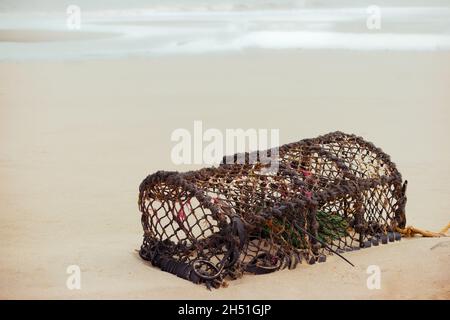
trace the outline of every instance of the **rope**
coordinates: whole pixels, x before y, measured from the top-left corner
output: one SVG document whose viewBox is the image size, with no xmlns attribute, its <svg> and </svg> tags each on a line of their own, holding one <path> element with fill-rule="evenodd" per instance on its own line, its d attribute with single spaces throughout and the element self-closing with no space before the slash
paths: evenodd
<svg viewBox="0 0 450 320">
<path fill-rule="evenodd" d="M 413 237 L 416 235 L 420 235 L 423 237 L 448 237 L 447 233 L 450 227 L 450 223 L 448 223 L 446 227 L 444 227 L 441 231 L 437 232 L 434 232 L 417 228 L 412 226 L 409 226 L 403 229 L 398 227 L 397 226 L 396 231 L 403 235 L 405 237 Z"/>
</svg>

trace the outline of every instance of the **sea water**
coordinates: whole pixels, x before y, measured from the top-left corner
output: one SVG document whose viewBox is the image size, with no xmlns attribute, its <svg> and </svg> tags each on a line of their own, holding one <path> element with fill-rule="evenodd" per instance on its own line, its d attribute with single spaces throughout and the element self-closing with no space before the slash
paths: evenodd
<svg viewBox="0 0 450 320">
<path fill-rule="evenodd" d="M 450 50 L 450 0 L 411 1 L 399 0 L 386 1 L 316 0 L 215 0 L 169 0 L 159 1 L 77 0 L 67 1 L 48 0 L 44 1 L 0 0 L 0 60 L 113 58 L 132 56 L 146 56 L 241 52 L 250 49 L 276 50 L 297 49 L 374 50 Z M 8 33 L 23 33 L 19 40 L 4 35 Z M 32 38 L 38 33 L 38 41 L 27 41 L 27 35 Z M 55 33 L 64 34 L 55 40 Z M 73 28 L 73 21 L 79 23 Z M 79 16 L 73 20 L 74 13 Z"/>
</svg>

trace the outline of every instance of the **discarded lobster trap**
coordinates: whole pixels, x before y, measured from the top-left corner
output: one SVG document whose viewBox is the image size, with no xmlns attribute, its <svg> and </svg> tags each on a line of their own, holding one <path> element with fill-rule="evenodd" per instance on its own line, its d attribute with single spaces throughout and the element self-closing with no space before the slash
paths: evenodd
<svg viewBox="0 0 450 320">
<path fill-rule="evenodd" d="M 271 164 L 261 160 L 263 152 L 235 155 L 224 159 L 224 163 L 216 168 L 208 168 L 184 173 L 160 171 L 147 177 L 140 185 L 139 203 L 144 231 L 144 239 L 139 256 L 163 270 L 196 283 L 204 283 L 209 287 L 219 287 L 226 278 L 234 279 L 246 272 L 256 274 L 269 273 L 286 267 L 293 268 L 303 261 L 311 264 L 325 261 L 327 254 L 334 253 L 342 257 L 340 253 L 400 239 L 401 235 L 394 231 L 405 226 L 406 183 L 388 156 L 373 145 L 356 136 L 335 132 L 317 138 L 304 140 L 280 147 L 276 156 L 268 158 L 277 162 L 277 171 L 265 171 Z"/>
</svg>

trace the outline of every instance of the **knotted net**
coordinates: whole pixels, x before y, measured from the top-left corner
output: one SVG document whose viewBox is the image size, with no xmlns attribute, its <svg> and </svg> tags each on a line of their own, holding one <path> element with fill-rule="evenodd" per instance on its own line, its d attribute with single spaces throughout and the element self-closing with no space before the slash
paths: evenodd
<svg viewBox="0 0 450 320">
<path fill-rule="evenodd" d="M 394 231 L 405 226 L 406 184 L 388 155 L 372 144 L 359 137 L 339 132 L 335 132 L 312 139 L 307 139 L 280 147 L 275 157 L 271 157 L 272 163 L 262 162 L 262 155 L 274 155 L 269 151 L 235 155 L 225 158 L 221 166 L 183 173 L 159 171 L 145 178 L 139 189 L 139 205 L 144 236 L 139 255 L 161 269 L 193 282 L 206 284 L 208 288 L 217 287 L 225 283 L 224 279 L 236 279 L 245 273 L 262 274 L 286 268 L 295 268 L 298 263 L 305 262 L 311 264 L 325 261 L 328 254 L 336 254 L 342 257 L 341 253 L 401 239 L 401 235 Z M 277 161 L 277 171 L 265 171 L 273 162 Z"/>
</svg>

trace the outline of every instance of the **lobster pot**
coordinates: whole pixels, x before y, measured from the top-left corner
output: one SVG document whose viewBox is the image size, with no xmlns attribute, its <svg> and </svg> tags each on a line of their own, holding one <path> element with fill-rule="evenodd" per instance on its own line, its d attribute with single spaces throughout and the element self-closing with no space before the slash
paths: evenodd
<svg viewBox="0 0 450 320">
<path fill-rule="evenodd" d="M 141 257 L 163 270 L 197 283 L 204 283 L 209 287 L 219 287 L 226 278 L 234 279 L 246 272 L 257 274 L 272 272 L 286 267 L 293 268 L 302 261 L 312 263 L 325 261 L 326 254 L 344 252 L 392 241 L 399 236 L 394 230 L 405 225 L 405 186 L 397 170 L 386 154 L 361 138 L 337 132 L 312 139 L 308 139 L 279 147 L 277 154 L 266 150 L 264 155 L 272 155 L 270 162 L 262 161 L 262 153 L 240 154 L 225 158 L 223 163 L 217 168 L 209 168 L 184 173 L 160 171 L 147 177 L 140 185 L 139 205 L 144 233 L 144 239 L 140 252 Z M 276 162 L 276 170 L 267 170 L 272 167 Z"/>
</svg>

